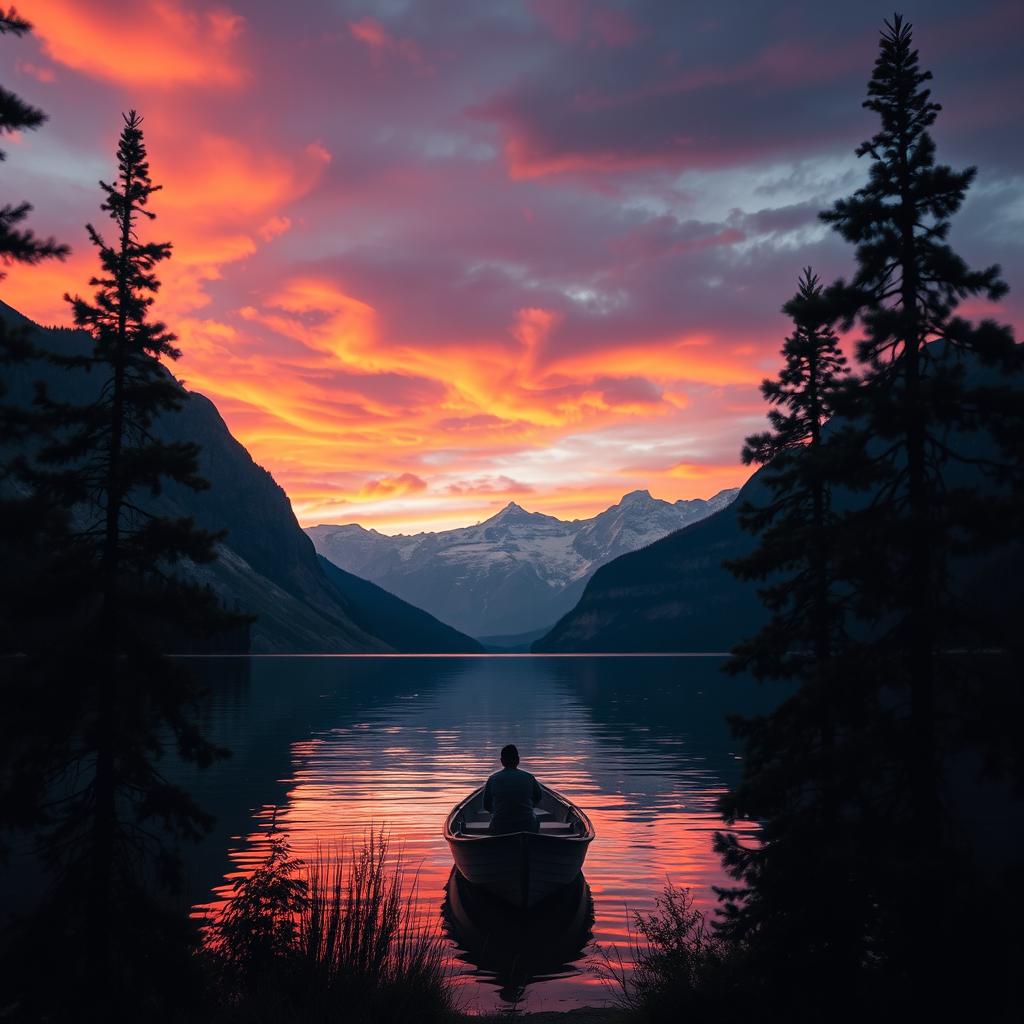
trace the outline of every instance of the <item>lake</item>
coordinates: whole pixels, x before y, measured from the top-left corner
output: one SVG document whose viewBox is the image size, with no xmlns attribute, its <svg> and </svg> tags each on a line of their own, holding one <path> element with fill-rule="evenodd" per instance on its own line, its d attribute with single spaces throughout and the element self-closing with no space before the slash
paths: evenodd
<svg viewBox="0 0 1024 1024">
<path fill-rule="evenodd" d="M 720 657 L 611 657 L 469 656 L 465 657 L 281 657 L 196 659 L 195 665 L 210 693 L 203 712 L 207 731 L 234 755 L 208 771 L 179 770 L 174 773 L 218 820 L 209 837 L 186 852 L 190 898 L 196 913 L 221 904 L 234 880 L 264 858 L 272 822 L 301 859 L 359 842 L 370 829 L 385 829 L 411 869 L 418 870 L 417 914 L 445 929 L 464 1007 L 469 1013 L 515 1004 L 524 1009 L 564 1009 L 607 1002 L 611 996 L 589 968 L 597 945 L 624 951 L 631 912 L 649 910 L 667 881 L 690 888 L 700 906 L 714 907 L 712 886 L 726 880 L 710 843 L 722 824 L 715 802 L 738 775 L 738 744 L 730 736 L 725 714 L 768 710 L 773 690 L 723 674 Z M 543 917 L 506 927 L 507 916 L 464 892 L 446 893 L 452 861 L 441 835 L 443 819 L 457 801 L 498 768 L 497 752 L 508 741 L 518 744 L 526 769 L 585 808 L 597 831 L 584 868 L 586 884 L 564 894 Z"/>
</svg>

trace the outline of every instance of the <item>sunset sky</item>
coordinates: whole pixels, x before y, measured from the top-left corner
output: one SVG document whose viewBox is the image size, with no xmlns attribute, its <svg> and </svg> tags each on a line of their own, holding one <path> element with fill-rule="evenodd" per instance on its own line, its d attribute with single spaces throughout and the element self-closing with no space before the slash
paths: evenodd
<svg viewBox="0 0 1024 1024">
<path fill-rule="evenodd" d="M 33 228 L 73 245 L 67 264 L 9 269 L 0 298 L 41 323 L 68 323 L 63 291 L 84 291 L 96 264 L 83 225 L 100 220 L 98 178 L 110 180 L 122 110 L 142 112 L 155 180 L 163 184 L 146 237 L 174 242 L 158 308 L 185 351 L 174 372 L 215 401 L 234 434 L 287 491 L 303 524 L 358 522 L 393 533 L 479 522 L 510 501 L 563 517 L 593 515 L 636 487 L 666 499 L 705 497 L 747 478 L 737 456 L 744 436 L 764 422 L 757 382 L 776 367 L 786 323 L 779 311 L 806 263 L 827 279 L 852 271 L 852 250 L 816 221 L 818 211 L 865 180 L 854 149 L 876 126 L 861 105 L 889 0 L 859 4 L 579 0 L 301 0 L 285 6 L 263 0 L 25 0 L 18 9 L 36 25 L 33 37 L 0 40 L 2 82 L 51 115 L 42 130 L 7 141 L 2 200 L 34 202 Z M 968 261 L 1002 264 L 1012 292 L 997 314 L 1020 328 L 1024 282 L 1024 189 L 1019 96 L 1024 94 L 1024 4 L 932 0 L 902 4 L 944 110 L 934 132 L 943 161 L 980 166 L 978 179 L 951 239 Z"/>
</svg>

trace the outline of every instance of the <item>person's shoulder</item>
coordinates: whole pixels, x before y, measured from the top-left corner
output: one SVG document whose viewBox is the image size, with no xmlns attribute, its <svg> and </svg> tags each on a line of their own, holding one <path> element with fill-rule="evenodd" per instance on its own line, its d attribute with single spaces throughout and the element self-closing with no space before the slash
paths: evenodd
<svg viewBox="0 0 1024 1024">
<path fill-rule="evenodd" d="M 532 781 L 536 781 L 535 776 L 521 768 L 516 768 L 515 770 L 519 775 L 524 777 Z"/>
</svg>

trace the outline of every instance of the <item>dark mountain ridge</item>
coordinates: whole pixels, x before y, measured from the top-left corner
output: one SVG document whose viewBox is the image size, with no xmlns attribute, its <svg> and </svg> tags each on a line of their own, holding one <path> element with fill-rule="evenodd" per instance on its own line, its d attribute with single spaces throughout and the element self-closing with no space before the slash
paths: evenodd
<svg viewBox="0 0 1024 1024">
<path fill-rule="evenodd" d="M 535 653 L 662 652 L 726 652 L 746 637 L 752 636 L 766 621 L 766 613 L 757 594 L 758 584 L 737 580 L 722 564 L 751 552 L 757 540 L 739 525 L 739 512 L 744 503 L 765 504 L 771 498 L 759 469 L 740 490 L 734 502 L 705 519 L 603 565 L 591 578 L 577 604 L 545 635 L 531 644 Z M 959 559 L 955 567 L 962 602 L 975 619 L 1004 624 L 1009 609 L 1019 607 L 1024 595 L 1024 546 L 1019 542 L 985 556 Z M 952 463 L 946 472 L 947 483 L 993 490 L 995 485 L 974 468 Z M 973 383 L 995 387 L 1004 383 L 997 372 L 971 359 L 964 362 Z M 993 454 L 992 438 L 974 434 L 956 439 L 957 447 L 973 456 Z M 836 492 L 837 507 L 853 507 L 864 499 L 850 492 Z"/>
<path fill-rule="evenodd" d="M 364 630 L 387 643 L 400 653 L 482 653 L 485 649 L 479 642 L 444 624 L 425 611 L 397 597 L 373 583 L 341 569 L 321 556 L 317 556 L 322 570 L 330 583 L 348 602 L 348 610 L 353 620 Z"/>
<path fill-rule="evenodd" d="M 200 472 L 212 486 L 198 493 L 170 483 L 159 496 L 146 496 L 146 505 L 156 514 L 190 516 L 204 529 L 229 531 L 212 565 L 188 567 L 188 576 L 210 585 L 227 605 L 259 616 L 250 628 L 251 650 L 256 653 L 381 653 L 410 650 L 398 627 L 405 613 L 395 604 L 383 619 L 380 608 L 388 606 L 387 596 L 373 595 L 373 611 L 359 604 L 361 591 L 348 580 L 346 588 L 328 578 L 311 543 L 298 524 L 286 493 L 234 438 L 211 400 L 182 386 L 183 402 L 180 410 L 163 415 L 154 426 L 154 434 L 163 440 L 193 441 L 201 445 Z M 8 368 L 5 378 L 9 389 L 9 402 L 30 403 L 35 381 L 42 380 L 55 398 L 76 402 L 90 401 L 102 381 L 84 371 L 60 369 L 41 360 Z M 0 314 L 7 323 L 28 329 L 36 346 L 51 353 L 69 355 L 87 351 L 92 339 L 80 330 L 40 327 L 1 302 Z M 478 645 L 416 609 L 409 609 L 421 650 L 425 653 L 478 650 Z M 367 627 L 369 621 L 387 621 L 388 641 Z"/>
<path fill-rule="evenodd" d="M 753 541 L 738 524 L 738 508 L 759 487 L 751 481 L 741 489 L 736 501 L 711 516 L 602 566 L 590 579 L 577 605 L 530 647 L 534 653 L 675 652 L 720 652 L 729 650 L 739 639 L 756 631 L 764 621 L 764 612 L 753 585 L 739 583 L 721 564 L 750 551 Z"/>
</svg>

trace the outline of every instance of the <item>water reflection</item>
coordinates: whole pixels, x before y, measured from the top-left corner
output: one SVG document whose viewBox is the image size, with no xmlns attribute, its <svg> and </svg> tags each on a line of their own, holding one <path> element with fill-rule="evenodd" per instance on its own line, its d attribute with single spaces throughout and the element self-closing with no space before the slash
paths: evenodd
<svg viewBox="0 0 1024 1024">
<path fill-rule="evenodd" d="M 589 886 L 581 873 L 572 884 L 531 910 L 514 910 L 468 882 L 453 868 L 447 883 L 442 911 L 446 931 L 456 945 L 459 959 L 475 968 L 482 979 L 496 986 L 503 1001 L 515 1005 L 522 1003 L 529 983 L 572 976 L 593 936 L 594 906 Z"/>
<path fill-rule="evenodd" d="M 527 1009 L 566 1008 L 605 1001 L 607 995 L 591 972 L 567 969 L 588 956 L 590 942 L 624 945 L 628 909 L 647 909 L 668 879 L 693 889 L 698 905 L 713 905 L 711 886 L 724 880 L 710 840 L 722 823 L 715 804 L 737 772 L 734 748 L 725 720 L 726 712 L 761 710 L 768 697 L 751 685 L 722 676 L 717 659 L 588 659 L 254 659 L 247 688 L 220 694 L 215 683 L 209 719 L 217 738 L 237 752 L 227 764 L 195 782 L 200 803 L 219 814 L 222 823 L 191 870 L 198 904 L 215 907 L 228 896 L 232 879 L 251 871 L 266 856 L 268 828 L 272 814 L 298 857 L 313 860 L 318 848 L 346 848 L 373 827 L 386 826 L 409 867 L 418 873 L 418 911 L 422 921 L 439 924 L 442 900 L 453 911 L 450 885 L 451 857 L 440 831 L 449 810 L 497 768 L 497 753 L 506 742 L 518 743 L 525 768 L 587 811 L 597 831 L 585 866 L 595 914 L 579 947 L 543 963 L 506 969 L 475 954 L 480 945 L 457 938 L 453 958 L 468 1009 L 487 1009 L 501 1004 L 487 973 L 506 995 L 531 982 L 520 1005 Z"/>
</svg>

